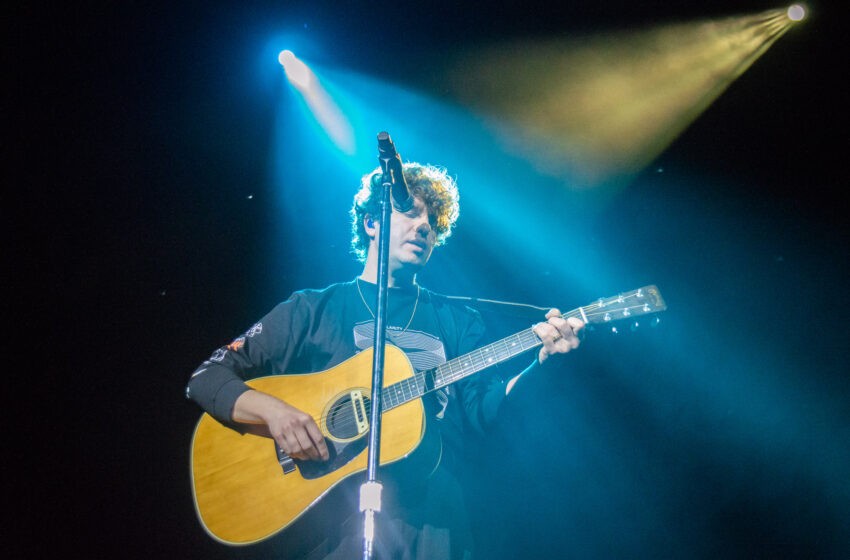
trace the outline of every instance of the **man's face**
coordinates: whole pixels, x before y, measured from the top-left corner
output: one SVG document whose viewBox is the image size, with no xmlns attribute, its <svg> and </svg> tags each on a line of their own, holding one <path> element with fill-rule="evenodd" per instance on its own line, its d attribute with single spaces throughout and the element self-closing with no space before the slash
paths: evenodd
<svg viewBox="0 0 850 560">
<path fill-rule="evenodd" d="M 428 212 L 424 203 L 418 198 L 414 198 L 414 205 L 409 211 L 402 213 L 394 209 L 392 214 L 389 247 L 389 260 L 390 270 L 409 267 L 420 269 L 424 267 L 430 257 L 431 253 L 436 242 L 436 234 L 432 226 Z M 376 232 L 376 241 L 380 232 L 379 228 Z"/>
</svg>

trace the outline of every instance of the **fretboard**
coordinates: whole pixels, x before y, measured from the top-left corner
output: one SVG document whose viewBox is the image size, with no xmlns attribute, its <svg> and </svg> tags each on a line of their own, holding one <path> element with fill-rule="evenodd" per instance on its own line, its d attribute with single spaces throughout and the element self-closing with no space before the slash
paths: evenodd
<svg viewBox="0 0 850 560">
<path fill-rule="evenodd" d="M 382 398 L 384 411 L 394 408 L 491 366 L 505 361 L 533 348 L 540 346 L 542 342 L 530 327 L 520 332 L 454 359 L 434 368 L 418 372 L 411 377 L 384 388 Z M 642 315 L 664 311 L 667 307 L 656 286 L 650 285 L 606 299 L 601 298 L 596 302 L 580 307 L 561 315 L 562 318 L 574 317 L 580 319 L 585 323 L 598 323 L 602 324 L 617 320 L 630 319 Z"/>
<path fill-rule="evenodd" d="M 382 395 L 384 412 L 466 377 L 489 367 L 505 361 L 542 344 L 536 334 L 530 328 L 446 362 L 434 368 L 417 372 L 410 377 L 384 388 Z"/>
</svg>

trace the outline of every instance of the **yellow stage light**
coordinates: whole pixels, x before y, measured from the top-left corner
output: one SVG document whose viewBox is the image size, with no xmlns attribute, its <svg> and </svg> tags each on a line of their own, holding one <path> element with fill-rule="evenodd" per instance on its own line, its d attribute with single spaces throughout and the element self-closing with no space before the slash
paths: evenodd
<svg viewBox="0 0 850 560">
<path fill-rule="evenodd" d="M 757 14 L 724 19 L 667 25 L 646 30 L 536 42 L 526 41 L 477 49 L 458 58 L 448 78 L 461 101 L 483 115 L 505 146 L 533 163 L 539 171 L 564 179 L 567 187 L 580 190 L 623 183 L 655 158 L 780 37 L 793 25 L 785 8 Z"/>
<path fill-rule="evenodd" d="M 806 11 L 803 5 L 798 4 L 794 4 L 788 8 L 787 13 L 788 18 L 793 21 L 800 21 L 804 19 L 806 15 Z"/>
</svg>

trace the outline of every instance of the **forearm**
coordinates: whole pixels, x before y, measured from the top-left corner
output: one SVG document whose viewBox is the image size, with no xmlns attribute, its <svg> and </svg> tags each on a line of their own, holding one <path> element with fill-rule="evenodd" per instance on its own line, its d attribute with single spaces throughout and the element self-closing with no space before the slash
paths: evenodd
<svg viewBox="0 0 850 560">
<path fill-rule="evenodd" d="M 285 403 L 272 395 L 251 389 L 239 395 L 234 404 L 231 416 L 231 421 L 244 424 L 262 424 L 267 425 L 271 417 L 285 408 Z"/>
</svg>

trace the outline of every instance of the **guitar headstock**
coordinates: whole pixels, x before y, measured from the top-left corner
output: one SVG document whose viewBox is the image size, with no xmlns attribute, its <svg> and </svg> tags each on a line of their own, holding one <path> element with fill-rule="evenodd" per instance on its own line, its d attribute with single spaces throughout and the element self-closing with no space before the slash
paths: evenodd
<svg viewBox="0 0 850 560">
<path fill-rule="evenodd" d="M 663 311 L 667 308 L 658 288 L 654 285 L 649 285 L 638 289 L 623 293 L 617 296 L 606 298 L 601 298 L 592 304 L 576 309 L 579 313 L 575 315 L 588 323 L 605 323 Z"/>
</svg>

